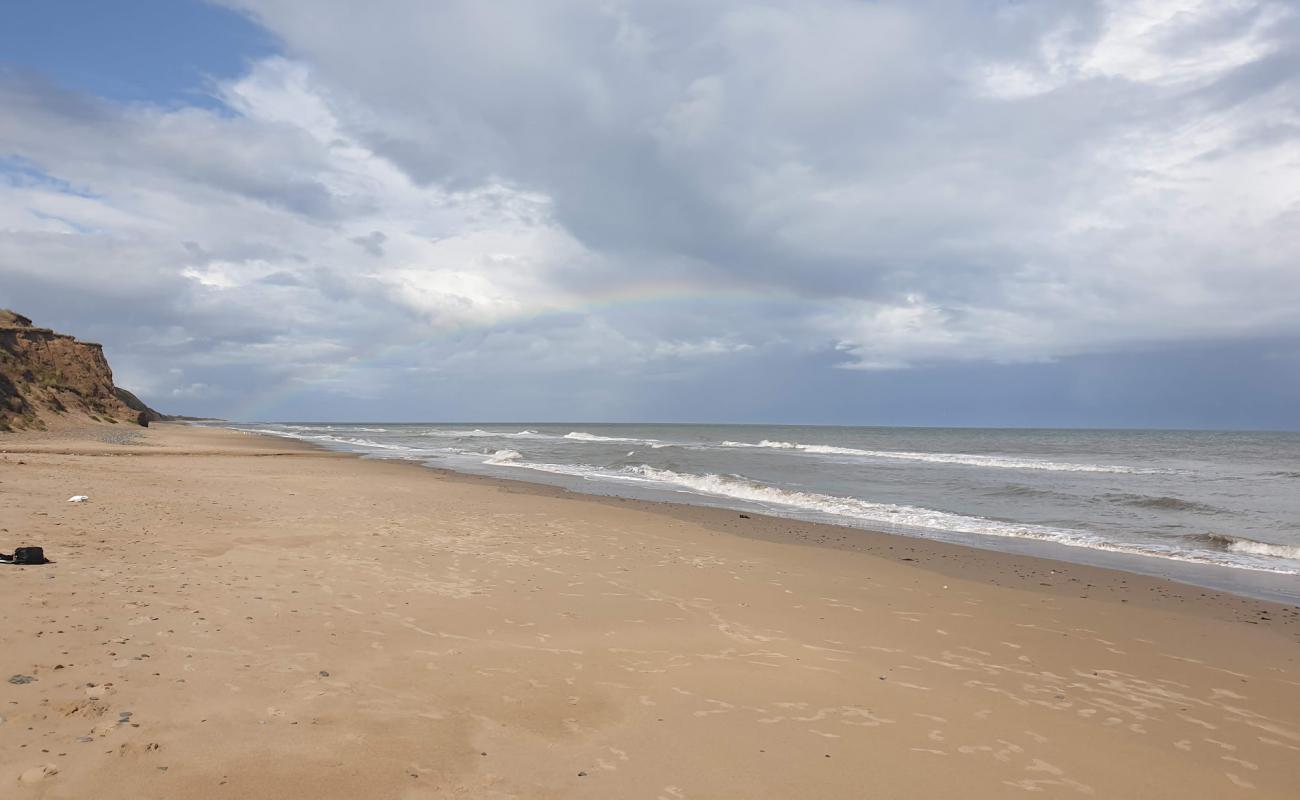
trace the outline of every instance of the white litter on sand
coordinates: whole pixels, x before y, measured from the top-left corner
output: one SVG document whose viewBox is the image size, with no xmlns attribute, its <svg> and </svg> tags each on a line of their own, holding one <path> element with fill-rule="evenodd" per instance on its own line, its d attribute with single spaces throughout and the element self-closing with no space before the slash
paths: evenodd
<svg viewBox="0 0 1300 800">
<path fill-rule="evenodd" d="M 69 498 L 68 502 L 76 503 L 80 503 L 89 500 L 89 497 L 85 495 L 76 495 Z"/>
</svg>

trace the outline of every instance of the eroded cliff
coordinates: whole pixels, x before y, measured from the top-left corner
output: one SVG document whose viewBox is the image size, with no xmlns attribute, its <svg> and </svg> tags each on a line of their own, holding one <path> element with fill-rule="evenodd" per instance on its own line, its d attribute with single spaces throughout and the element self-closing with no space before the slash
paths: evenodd
<svg viewBox="0 0 1300 800">
<path fill-rule="evenodd" d="M 85 422 L 146 424 L 162 417 L 129 393 L 114 386 L 112 371 L 99 344 L 78 341 L 72 336 L 33 326 L 31 320 L 14 312 L 0 309 L 0 430 L 41 429 Z"/>
</svg>

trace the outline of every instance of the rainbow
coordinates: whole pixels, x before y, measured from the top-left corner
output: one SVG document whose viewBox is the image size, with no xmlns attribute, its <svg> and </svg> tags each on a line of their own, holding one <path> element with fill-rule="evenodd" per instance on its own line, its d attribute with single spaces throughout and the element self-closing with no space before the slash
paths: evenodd
<svg viewBox="0 0 1300 800">
<path fill-rule="evenodd" d="M 253 422 L 292 397 L 311 391 L 333 377 L 356 367 L 377 361 L 408 348 L 503 330 L 519 324 L 578 316 L 587 316 L 648 307 L 687 307 L 694 313 L 708 313 L 709 308 L 728 308 L 778 304 L 807 304 L 808 298 L 783 289 L 770 288 L 765 291 L 723 289 L 702 289 L 697 285 L 659 285 L 630 287 L 578 297 L 567 303 L 535 305 L 486 323 L 467 323 L 448 326 L 436 333 L 402 341 L 389 342 L 356 351 L 337 363 L 314 365 L 310 369 L 289 376 L 260 391 L 250 393 L 226 414 L 231 420 Z"/>
</svg>

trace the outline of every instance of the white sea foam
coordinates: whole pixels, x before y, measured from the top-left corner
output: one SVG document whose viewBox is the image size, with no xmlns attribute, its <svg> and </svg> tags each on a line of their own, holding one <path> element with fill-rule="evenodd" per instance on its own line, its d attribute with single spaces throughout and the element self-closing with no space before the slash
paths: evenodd
<svg viewBox="0 0 1300 800">
<path fill-rule="evenodd" d="M 723 497 L 729 497 L 760 504 L 782 506 L 877 523 L 976 534 L 1038 539 L 1094 547 L 1104 544 L 1104 540 L 1087 532 L 1041 526 L 1002 522 L 905 505 L 878 503 L 860 499 L 784 489 L 729 476 L 685 474 L 646 466 L 627 468 L 630 473 L 653 481 L 681 487 L 689 491 Z"/>
<path fill-rule="evenodd" d="M 504 465 L 522 458 L 522 454 L 515 450 L 509 449 L 500 449 L 487 458 L 483 463 L 495 465 Z"/>
<path fill-rule="evenodd" d="M 526 430 L 515 432 L 488 431 L 480 429 L 465 430 L 461 429 L 432 429 L 419 432 L 419 436 L 449 438 L 508 438 L 531 439 L 552 439 L 556 437 L 531 430 Z"/>
<path fill-rule="evenodd" d="M 1168 471 L 1127 466 L 1066 463 L 1035 459 L 971 454 L 868 450 L 827 445 L 807 444 L 779 441 L 763 440 L 757 443 L 725 441 L 721 444 L 726 447 L 779 449 L 815 454 L 891 459 L 998 468 L 1077 472 L 1121 473 L 1126 474 L 1147 474 L 1162 473 Z"/>
<path fill-rule="evenodd" d="M 1292 575 L 1300 574 L 1300 567 L 1275 563 L 1278 557 L 1293 559 L 1298 554 L 1282 552 L 1296 549 L 1277 546 L 1272 550 L 1225 548 L 1230 552 L 1208 549 L 1183 550 L 1152 544 L 1115 542 L 1086 531 L 988 519 L 899 504 L 878 503 L 860 499 L 791 490 L 761 484 L 736 476 L 682 473 L 642 465 L 614 470 L 585 465 L 566 465 L 522 461 L 514 450 L 509 457 L 489 459 L 486 463 L 581 478 L 585 480 L 643 484 L 752 503 L 778 513 L 789 510 L 838 517 L 887 529 L 902 528 L 1041 541 L 1074 547 Z"/>
<path fill-rule="evenodd" d="M 553 464 L 521 461 L 516 451 L 499 451 L 487 463 L 596 480 L 657 484 L 683 491 L 735 499 L 767 506 L 778 506 L 878 523 L 967 533 L 1029 538 L 1095 547 L 1105 545 L 1104 539 L 1087 532 L 1003 522 L 903 505 L 877 503 L 860 499 L 789 490 L 757 483 L 739 477 L 683 473 L 642 465 L 613 470 L 584 465 Z"/>
<path fill-rule="evenodd" d="M 1295 560 L 1300 562 L 1300 546 L 1285 545 L 1242 539 L 1236 539 L 1226 544 L 1226 549 L 1230 552 Z"/>
<path fill-rule="evenodd" d="M 574 431 L 566 434 L 562 438 L 575 441 L 592 442 L 631 443 L 644 444 L 653 446 L 657 445 L 664 446 L 659 440 L 640 438 L 617 437 L 603 436 L 580 431 Z"/>
<path fill-rule="evenodd" d="M 293 431 L 261 428 L 249 428 L 248 431 L 304 441 L 312 441 L 341 444 L 364 448 L 370 448 L 387 451 L 416 453 L 421 449 L 402 445 L 378 442 L 368 439 L 354 437 L 336 436 L 322 433 L 316 434 L 297 433 Z M 318 430 L 321 428 L 308 428 L 304 426 L 284 426 L 294 427 L 300 430 Z"/>
<path fill-rule="evenodd" d="M 286 429 L 310 431 L 346 431 L 369 432 L 387 432 L 388 428 L 376 427 L 370 427 L 355 425 L 336 426 L 332 425 L 314 425 L 282 424 L 281 427 Z"/>
</svg>

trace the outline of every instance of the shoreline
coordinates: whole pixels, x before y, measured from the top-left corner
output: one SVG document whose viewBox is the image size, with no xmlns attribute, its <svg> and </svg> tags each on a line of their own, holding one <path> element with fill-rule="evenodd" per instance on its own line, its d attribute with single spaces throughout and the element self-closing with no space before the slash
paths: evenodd
<svg viewBox="0 0 1300 800">
<path fill-rule="evenodd" d="M 556 484 L 460 471 L 403 458 L 386 458 L 327 446 L 321 443 L 234 428 L 178 422 L 169 424 L 194 428 L 227 431 L 274 443 L 304 455 L 320 455 L 417 469 L 443 480 L 493 488 L 510 493 L 594 503 L 611 508 L 628 508 L 704 526 L 719 533 L 771 543 L 822 548 L 863 554 L 950 577 L 959 577 L 973 571 L 1000 574 L 991 584 L 1000 585 L 999 580 L 1044 595 L 1094 597 L 1108 593 L 1123 594 L 1122 602 L 1142 602 L 1155 596 L 1173 603 L 1184 603 L 1194 597 L 1205 604 L 1210 612 L 1224 611 L 1217 619 L 1265 626 L 1279 624 L 1300 642 L 1300 601 L 1209 586 L 1154 573 L 1127 570 L 1118 566 L 1077 562 L 1061 558 L 873 529 L 723 507 L 580 491 Z M 54 435 L 81 441 L 82 428 Z M 1030 541 L 1027 546 L 1060 550 L 1066 546 Z M 231 455 L 216 449 L 203 455 Z M 94 446 L 82 448 L 86 454 L 96 454 Z M 130 436 L 132 430 L 106 432 Z M 23 451 L 0 448 L 0 454 Z M 1269 618 L 1260 622 L 1261 612 Z M 1259 603 L 1270 609 L 1262 612 Z"/>
<path fill-rule="evenodd" d="M 732 508 L 720 503 L 700 503 L 631 497 L 596 491 L 585 491 L 539 480 L 457 470 L 412 459 L 364 453 L 307 440 L 221 425 L 221 429 L 305 445 L 316 450 L 370 460 L 409 463 L 450 478 L 502 483 L 549 496 L 551 492 L 601 502 L 641 504 L 666 514 L 706 522 L 734 534 L 778 541 L 793 539 L 799 542 L 869 553 L 890 552 L 898 546 L 911 548 L 914 542 L 980 552 L 1034 561 L 1040 573 L 1062 572 L 1063 568 L 1097 570 L 1164 581 L 1186 588 L 1300 608 L 1300 576 L 1296 576 L 1114 551 L 1069 546 L 1059 543 L 1028 539 L 963 537 L 940 531 L 930 536 L 834 522 L 811 520 L 769 512 Z M 736 522 L 739 513 L 754 521 L 743 526 Z M 864 542 L 858 537 L 885 538 L 880 542 Z M 707 495 L 695 495 L 707 501 Z"/>
<path fill-rule="evenodd" d="M 0 669 L 31 682 L 0 682 L 0 786 L 20 797 L 256 796 L 309 797 L 704 797 L 1015 796 L 1128 796 L 1137 785 L 1145 797 L 1288 797 L 1300 780 L 1300 609 L 1120 572 L 919 539 L 719 509 L 580 494 L 556 487 L 436 470 L 416 462 L 360 458 L 303 442 L 221 429 L 161 424 L 127 434 L 114 429 L 0 438 L 1 546 L 44 544 L 54 564 L 0 568 L 0 597 L 12 622 L 0 630 Z"/>
</svg>

